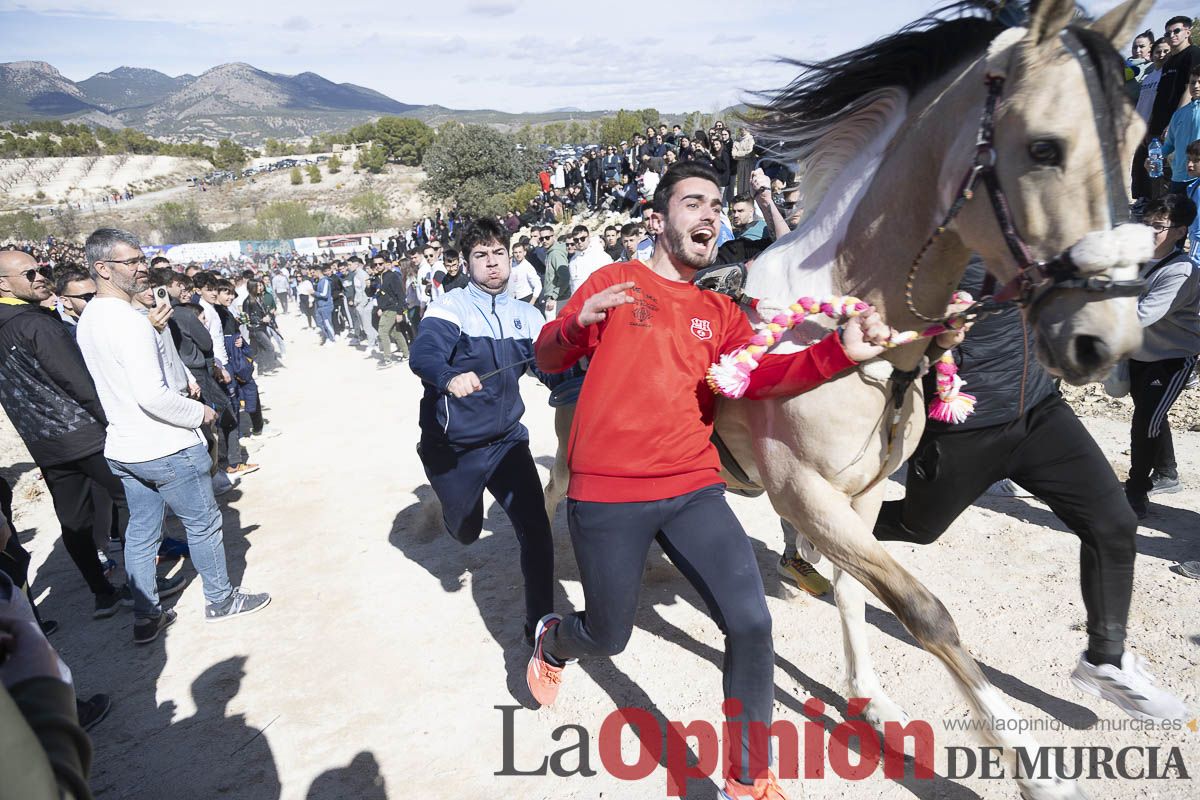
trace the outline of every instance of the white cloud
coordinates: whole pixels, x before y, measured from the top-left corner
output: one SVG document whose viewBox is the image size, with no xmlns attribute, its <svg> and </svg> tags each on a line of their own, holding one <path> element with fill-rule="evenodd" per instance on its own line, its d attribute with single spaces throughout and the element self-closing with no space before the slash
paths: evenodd
<svg viewBox="0 0 1200 800">
<path fill-rule="evenodd" d="M 468 0 L 420 4 L 390 0 L 345 0 L 332 6 L 324 0 L 207 0 L 201 3 L 164 3 L 158 0 L 21 0 L 0 0 L 0 10 L 45 15 L 55 34 L 20 43 L 18 57 L 48 60 L 76 80 L 120 65 L 115 60 L 176 73 L 197 73 L 226 61 L 245 61 L 275 73 L 316 72 L 330 79 L 368 86 L 403 102 L 518 111 L 570 106 L 588 109 L 655 106 L 665 111 L 712 110 L 741 100 L 746 91 L 780 86 L 794 77 L 794 69 L 773 63 L 778 56 L 815 60 L 864 44 L 926 13 L 939 0 L 812 0 L 788 5 L 766 0 L 692 0 L 684 7 L 663 7 L 670 23 L 638 25 L 621 8 L 547 0 Z M 91 27 L 102 24 L 129 31 L 130 41 L 107 41 L 102 49 L 83 45 Z M 1186 4 L 1180 0 L 1158 2 L 1148 21 L 1155 28 Z M 138 30 L 155 29 L 154 47 L 147 47 Z M 1117 0 L 1101 0 L 1091 5 L 1098 12 L 1114 6 Z"/>
</svg>

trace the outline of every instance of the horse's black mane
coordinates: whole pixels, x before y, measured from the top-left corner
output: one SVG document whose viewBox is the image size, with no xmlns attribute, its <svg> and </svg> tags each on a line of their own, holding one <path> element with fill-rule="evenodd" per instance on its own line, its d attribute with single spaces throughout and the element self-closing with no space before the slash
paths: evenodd
<svg viewBox="0 0 1200 800">
<path fill-rule="evenodd" d="M 1131 105 L 1124 84 L 1124 61 L 1105 37 L 1089 29 L 1079 25 L 1071 25 L 1070 30 L 1077 36 L 1096 72 L 1101 92 L 1115 120 L 1122 118 L 1118 111 Z M 1114 131 L 1105 131 L 1100 135 L 1112 135 L 1119 141 L 1124 138 L 1125 129 L 1118 125 Z"/>
<path fill-rule="evenodd" d="M 983 0 L 964 0 L 944 7 L 871 44 L 822 62 L 812 62 L 789 59 L 781 61 L 801 69 L 800 75 L 787 86 L 777 91 L 756 93 L 763 101 L 750 106 L 754 129 L 765 144 L 773 140 L 783 140 L 786 149 L 806 150 L 803 143 L 816 131 L 834 118 L 857 109 L 868 96 L 885 87 L 903 88 L 912 96 L 967 58 L 979 55 L 1007 25 L 994 19 L 1000 3 Z"/>
<path fill-rule="evenodd" d="M 906 90 L 910 98 L 965 60 L 978 56 L 1007 27 L 1027 25 L 1032 4 L 1005 0 L 961 0 L 942 7 L 913 22 L 897 32 L 858 49 L 821 62 L 781 59 L 800 70 L 799 76 L 781 90 L 754 93 L 761 101 L 751 104 L 745 119 L 767 151 L 789 158 L 802 159 L 810 153 L 819 137 L 842 119 L 863 107 L 882 89 L 893 87 Z M 1123 90 L 1124 64 L 1107 39 L 1078 24 L 1072 26 L 1098 73 L 1101 91 L 1113 111 L 1128 103 Z M 1085 10 L 1077 5 L 1077 21 L 1088 21 Z"/>
</svg>

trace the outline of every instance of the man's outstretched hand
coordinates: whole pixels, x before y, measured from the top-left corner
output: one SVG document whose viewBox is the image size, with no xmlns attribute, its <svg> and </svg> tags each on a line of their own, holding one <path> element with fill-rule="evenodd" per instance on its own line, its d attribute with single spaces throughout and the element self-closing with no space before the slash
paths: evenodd
<svg viewBox="0 0 1200 800">
<path fill-rule="evenodd" d="M 580 325 L 586 327 L 600 322 L 606 319 L 608 310 L 626 304 L 635 302 L 634 298 L 625 292 L 635 286 L 635 282 L 625 282 L 619 284 L 615 284 L 593 295 L 586 300 L 578 314 L 577 318 Z"/>
</svg>

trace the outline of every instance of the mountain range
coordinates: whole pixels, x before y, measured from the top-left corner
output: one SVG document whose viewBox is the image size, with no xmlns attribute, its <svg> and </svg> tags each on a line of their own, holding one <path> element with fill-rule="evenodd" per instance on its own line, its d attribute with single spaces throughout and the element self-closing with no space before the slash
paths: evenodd
<svg viewBox="0 0 1200 800">
<path fill-rule="evenodd" d="M 605 113 L 563 109 L 537 114 L 516 114 L 487 110 L 455 110 L 436 105 L 408 105 L 371 89 L 348 83 L 335 83 L 309 71 L 293 76 L 268 72 L 244 63 L 221 64 L 197 76 L 188 74 L 173 77 L 151 69 L 123 66 L 74 83 L 45 61 L 0 62 L 0 122 L 60 119 L 118 128 L 133 127 L 158 136 L 219 138 L 228 136 L 252 144 L 266 137 L 286 138 L 344 129 L 384 115 L 412 116 L 434 125 L 452 119 L 506 127 L 520 124 L 595 118 Z"/>
</svg>

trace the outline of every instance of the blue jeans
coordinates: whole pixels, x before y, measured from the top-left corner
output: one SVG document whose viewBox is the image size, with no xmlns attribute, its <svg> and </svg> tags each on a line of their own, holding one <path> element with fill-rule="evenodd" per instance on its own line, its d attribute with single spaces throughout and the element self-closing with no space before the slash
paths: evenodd
<svg viewBox="0 0 1200 800">
<path fill-rule="evenodd" d="M 185 527 L 189 548 L 189 557 L 201 578 L 205 599 L 211 604 L 223 602 L 233 591 L 228 577 L 222 530 L 222 515 L 214 497 L 209 472 L 211 464 L 206 444 L 197 444 L 172 454 L 145 462 L 126 463 L 108 459 L 111 469 L 123 484 L 129 509 L 129 519 L 124 550 L 128 580 L 134 600 L 135 618 L 153 618 L 161 614 L 156 581 L 155 561 L 161 539 L 165 509 L 168 505 Z"/>
</svg>

